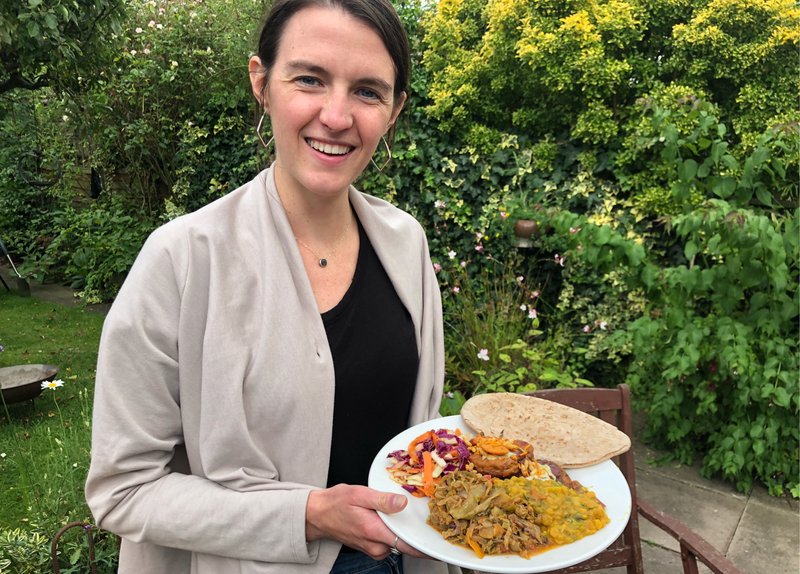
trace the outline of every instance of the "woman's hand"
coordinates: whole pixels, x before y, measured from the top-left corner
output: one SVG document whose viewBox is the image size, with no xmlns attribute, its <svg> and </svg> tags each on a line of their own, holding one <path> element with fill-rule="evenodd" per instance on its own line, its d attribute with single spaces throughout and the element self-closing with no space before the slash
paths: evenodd
<svg viewBox="0 0 800 574">
<path fill-rule="evenodd" d="M 377 491 L 364 486 L 340 484 L 324 490 L 312 491 L 309 495 L 306 512 L 306 535 L 308 541 L 326 538 L 335 539 L 350 547 L 357 549 L 377 560 L 387 557 L 395 539 L 395 535 L 378 516 L 376 511 L 391 514 L 401 511 L 407 504 L 407 500 L 404 496 Z M 417 557 L 428 558 L 399 539 L 396 546 L 402 553 Z"/>
</svg>

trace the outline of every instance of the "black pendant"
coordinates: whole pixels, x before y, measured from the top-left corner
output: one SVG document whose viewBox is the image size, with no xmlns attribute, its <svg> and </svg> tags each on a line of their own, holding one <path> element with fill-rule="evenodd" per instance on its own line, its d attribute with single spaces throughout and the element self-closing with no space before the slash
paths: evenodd
<svg viewBox="0 0 800 574">
<path fill-rule="evenodd" d="M 319 266 L 323 268 L 327 266 L 328 263 L 326 258 L 320 258 L 318 264 L 319 262 Z"/>
</svg>

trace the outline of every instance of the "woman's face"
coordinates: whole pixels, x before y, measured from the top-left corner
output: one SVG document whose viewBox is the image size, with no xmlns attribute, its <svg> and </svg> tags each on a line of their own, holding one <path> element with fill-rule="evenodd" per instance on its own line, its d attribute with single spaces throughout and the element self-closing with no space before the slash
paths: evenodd
<svg viewBox="0 0 800 574">
<path fill-rule="evenodd" d="M 340 196 L 365 168 L 382 137 L 397 118 L 405 99 L 396 102 L 393 97 L 395 70 L 390 56 L 378 34 L 366 25 L 339 8 L 309 7 L 298 12 L 287 23 L 279 43 L 275 63 L 268 75 L 254 72 L 263 71 L 257 57 L 252 58 L 250 64 L 252 88 L 258 99 L 263 92 L 263 105 L 270 116 L 276 149 L 276 181 L 281 194 L 301 194 L 309 201 L 313 196 L 329 198 Z"/>
</svg>

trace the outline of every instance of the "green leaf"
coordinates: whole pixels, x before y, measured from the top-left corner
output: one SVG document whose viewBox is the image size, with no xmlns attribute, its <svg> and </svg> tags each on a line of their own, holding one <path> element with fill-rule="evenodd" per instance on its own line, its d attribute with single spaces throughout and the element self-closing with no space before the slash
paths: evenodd
<svg viewBox="0 0 800 574">
<path fill-rule="evenodd" d="M 680 165 L 678 169 L 678 175 L 681 181 L 688 183 L 696 177 L 698 170 L 698 163 L 694 159 L 690 158 L 683 161 Z"/>
</svg>

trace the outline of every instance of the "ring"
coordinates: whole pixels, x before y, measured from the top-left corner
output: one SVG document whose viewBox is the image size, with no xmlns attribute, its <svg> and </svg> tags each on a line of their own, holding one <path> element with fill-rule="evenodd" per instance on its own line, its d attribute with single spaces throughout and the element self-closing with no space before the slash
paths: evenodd
<svg viewBox="0 0 800 574">
<path fill-rule="evenodd" d="M 399 536 L 396 536 L 394 540 L 394 541 L 390 547 L 389 552 L 394 555 L 398 555 L 402 554 L 400 550 L 397 547 L 398 542 L 399 540 Z"/>
</svg>

